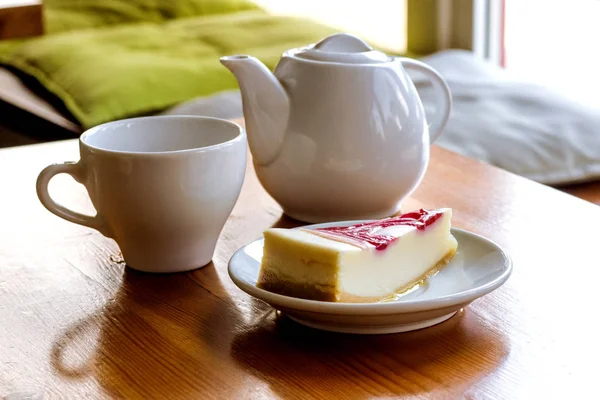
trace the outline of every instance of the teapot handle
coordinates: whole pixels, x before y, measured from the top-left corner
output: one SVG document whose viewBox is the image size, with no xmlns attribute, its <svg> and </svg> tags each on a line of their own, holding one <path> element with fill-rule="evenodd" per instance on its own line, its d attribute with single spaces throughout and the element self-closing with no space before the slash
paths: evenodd
<svg viewBox="0 0 600 400">
<path fill-rule="evenodd" d="M 435 69 L 424 63 L 410 58 L 396 57 L 397 60 L 400 61 L 405 69 L 411 69 L 423 73 L 432 83 L 437 95 L 435 96 L 436 102 L 436 112 L 429 123 L 430 144 L 432 143 L 440 136 L 449 118 L 452 106 L 452 99 L 451 92 L 445 80 Z"/>
</svg>

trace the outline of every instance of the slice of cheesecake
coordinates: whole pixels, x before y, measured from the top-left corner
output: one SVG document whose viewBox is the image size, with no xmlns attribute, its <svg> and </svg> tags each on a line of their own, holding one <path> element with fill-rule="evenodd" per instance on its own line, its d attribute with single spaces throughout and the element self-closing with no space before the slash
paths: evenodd
<svg viewBox="0 0 600 400">
<path fill-rule="evenodd" d="M 381 220 L 349 226 L 314 229 L 289 229 L 271 228 L 264 231 L 264 250 L 257 286 L 266 290 L 285 295 L 316 300 L 338 302 L 376 302 L 404 292 L 434 274 L 451 260 L 457 249 L 457 242 L 451 233 L 452 209 L 445 208 L 434 210 L 421 210 Z"/>
</svg>

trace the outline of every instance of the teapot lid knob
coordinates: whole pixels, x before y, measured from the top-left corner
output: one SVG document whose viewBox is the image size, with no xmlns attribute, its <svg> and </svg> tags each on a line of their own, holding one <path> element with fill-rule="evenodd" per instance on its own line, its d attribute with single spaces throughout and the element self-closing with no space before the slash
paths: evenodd
<svg viewBox="0 0 600 400">
<path fill-rule="evenodd" d="M 289 50 L 286 54 L 299 59 L 342 64 L 372 64 L 389 62 L 393 59 L 382 52 L 374 49 L 361 39 L 353 35 L 346 33 L 336 33 L 321 40 L 317 43 L 303 48 Z"/>
<path fill-rule="evenodd" d="M 337 33 L 339 34 L 334 34 L 323 39 L 313 46 L 321 51 L 334 52 L 352 53 L 359 52 L 365 52 L 374 50 L 368 44 L 359 38 L 353 35 L 345 33 Z"/>
</svg>

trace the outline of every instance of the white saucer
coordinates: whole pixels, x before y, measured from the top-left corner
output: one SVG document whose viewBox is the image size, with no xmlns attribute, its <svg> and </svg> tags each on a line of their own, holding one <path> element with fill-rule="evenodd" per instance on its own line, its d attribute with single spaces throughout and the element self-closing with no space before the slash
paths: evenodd
<svg viewBox="0 0 600 400">
<path fill-rule="evenodd" d="M 363 334 L 381 334 L 403 332 L 424 328 L 440 323 L 450 318 L 458 311 L 476 299 L 500 287 L 510 276 L 512 269 L 512 262 L 505 252 L 495 243 L 479 235 L 453 227 L 452 232 L 458 242 L 458 251 L 449 264 L 417 289 L 393 301 L 384 303 L 338 303 L 308 300 L 276 294 L 256 287 L 263 247 L 263 237 L 239 249 L 231 258 L 228 269 L 230 277 L 239 288 L 252 296 L 262 300 L 299 323 L 311 327 L 328 331 Z M 339 222 L 304 226 L 304 228 L 312 228 L 349 225 L 360 221 Z"/>
</svg>

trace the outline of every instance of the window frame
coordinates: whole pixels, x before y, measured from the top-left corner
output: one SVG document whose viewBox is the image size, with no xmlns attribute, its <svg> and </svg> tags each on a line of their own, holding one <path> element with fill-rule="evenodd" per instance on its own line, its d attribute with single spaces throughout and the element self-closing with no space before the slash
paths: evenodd
<svg viewBox="0 0 600 400">
<path fill-rule="evenodd" d="M 462 49 L 470 51 L 482 58 L 503 67 L 505 61 L 504 36 L 505 0 L 407 0 L 407 51 L 412 54 L 423 56 L 447 49 Z"/>
</svg>

